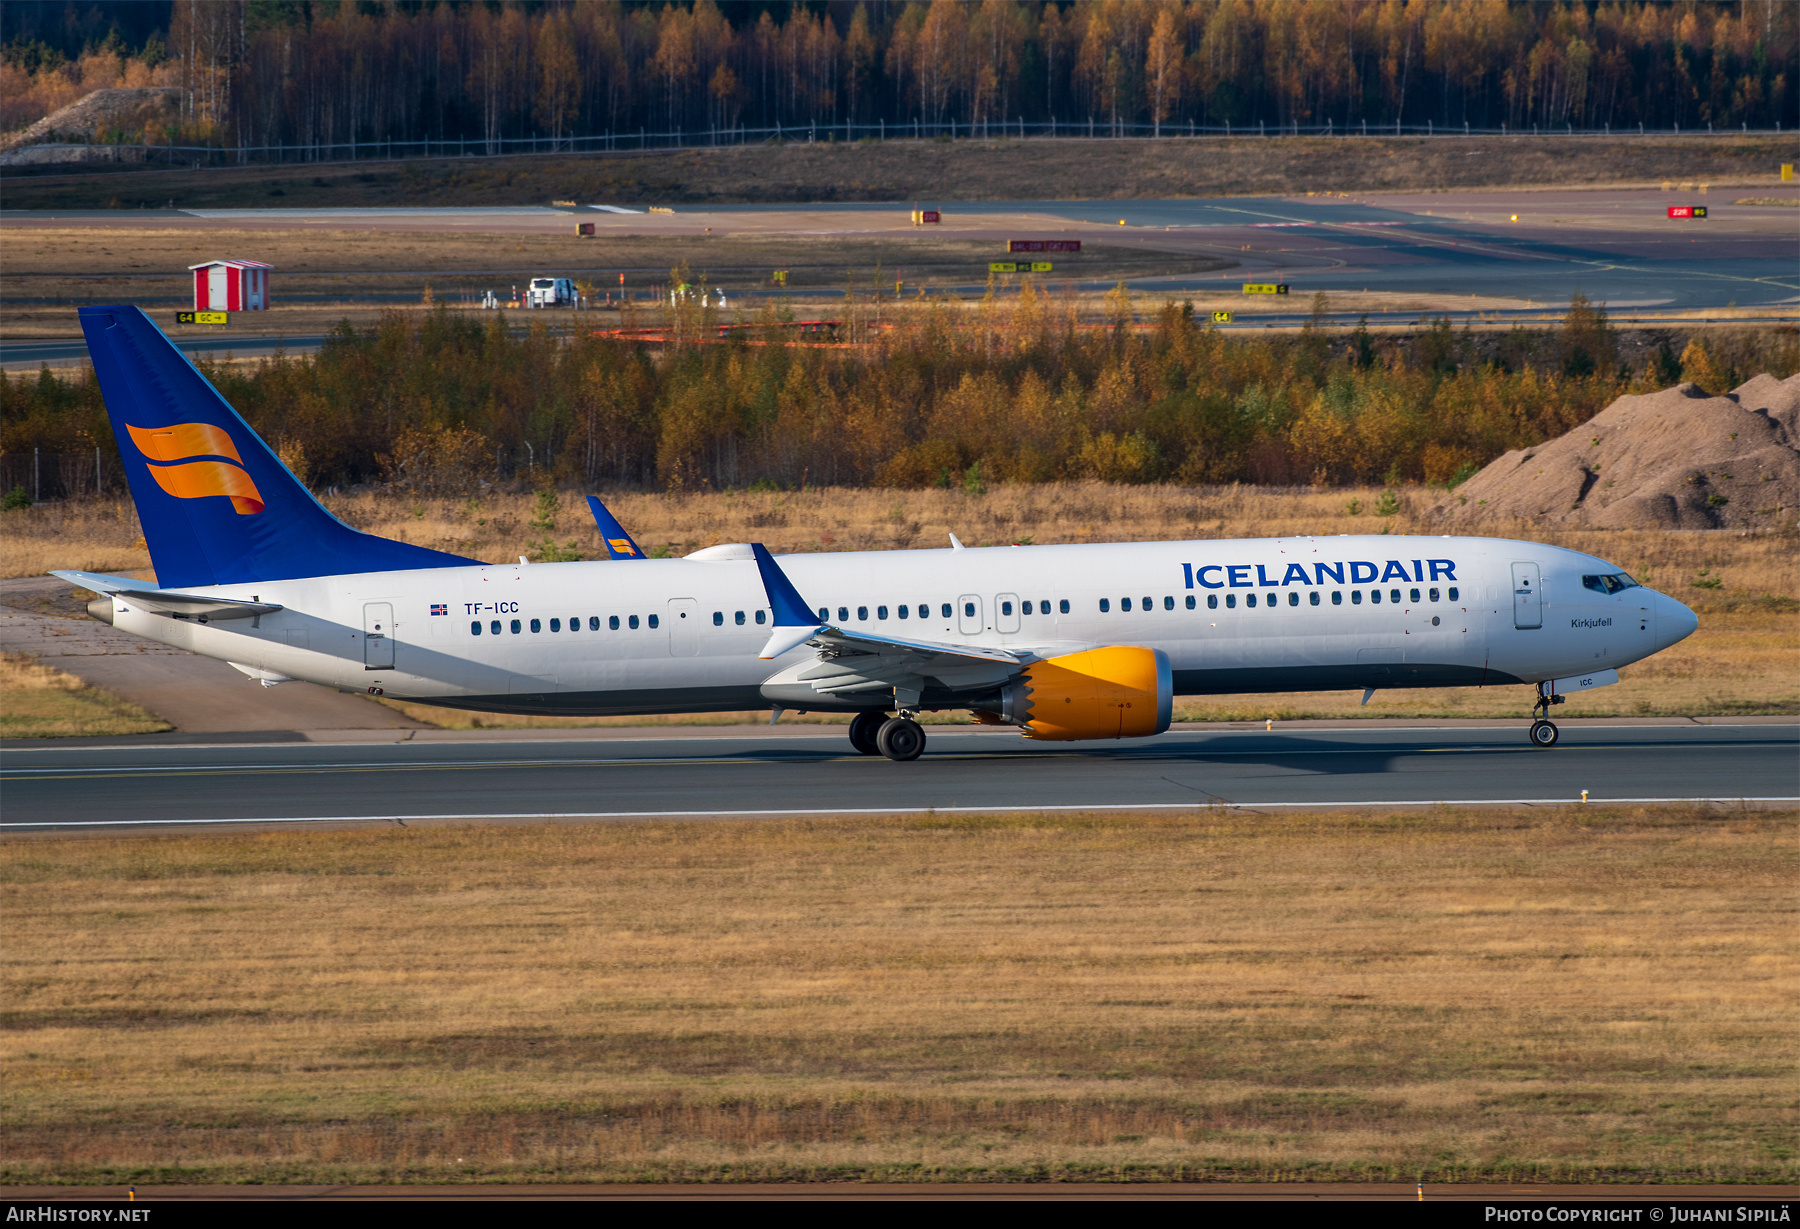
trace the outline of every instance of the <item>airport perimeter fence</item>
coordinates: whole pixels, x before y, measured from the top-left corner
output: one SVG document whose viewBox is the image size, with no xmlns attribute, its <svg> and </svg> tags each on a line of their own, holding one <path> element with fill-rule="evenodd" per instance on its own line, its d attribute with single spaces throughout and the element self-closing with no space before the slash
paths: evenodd
<svg viewBox="0 0 1800 1229">
<path fill-rule="evenodd" d="M 1252 125 L 1144 124 L 1091 119 L 1085 123 L 1026 123 L 1023 119 L 1010 122 L 914 121 L 897 125 L 829 123 L 654 132 L 644 129 L 575 136 L 537 136 L 497 138 L 433 138 L 336 142 L 221 145 L 46 143 L 14 148 L 7 158 L 13 165 L 115 161 L 198 168 L 250 164 L 301 165 L 415 159 L 466 159 L 700 149 L 787 143 L 983 140 L 1127 140 L 1138 141 L 1302 137 L 1353 138 L 1403 136 L 1446 138 L 1481 136 L 1563 136 L 1776 135 L 1785 131 L 1778 120 L 1773 129 L 1691 129 L 1625 128 L 1522 127 L 1474 128 L 1469 125 L 1371 123 L 1310 125 L 1257 123 Z"/>
<path fill-rule="evenodd" d="M 53 452 L 37 449 L 0 454 L 0 498 L 20 493 L 32 503 L 124 493 L 125 489 L 117 450 L 96 448 L 67 452 Z"/>
</svg>

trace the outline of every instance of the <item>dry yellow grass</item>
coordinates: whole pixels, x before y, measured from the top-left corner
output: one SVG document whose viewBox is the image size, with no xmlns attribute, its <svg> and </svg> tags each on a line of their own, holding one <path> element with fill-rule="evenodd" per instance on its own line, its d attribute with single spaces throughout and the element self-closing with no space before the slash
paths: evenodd
<svg viewBox="0 0 1800 1229">
<path fill-rule="evenodd" d="M 137 706 L 23 654 L 0 652 L 0 738 L 38 738 L 153 733 L 170 729 L 170 725 Z"/>
<path fill-rule="evenodd" d="M 1442 532 L 1425 514 L 1442 496 L 1424 489 L 1401 490 L 1395 515 L 1378 517 L 1379 489 L 1180 488 L 1086 482 L 998 488 L 980 496 L 960 490 L 823 490 L 671 494 L 617 493 L 606 499 L 646 551 L 680 555 L 718 542 L 758 540 L 778 551 L 906 549 L 941 546 L 952 531 L 969 545 L 1375 533 Z M 1600 555 L 1694 606 L 1701 613 L 1700 631 L 1680 646 L 1621 672 L 1621 685 L 1571 697 L 1561 716 L 1710 715 L 1800 712 L 1800 542 L 1791 534 L 1566 530 L 1519 524 L 1481 527 L 1486 534 L 1547 542 Z M 534 553 L 545 534 L 532 526 L 538 496 L 508 491 L 477 500 L 417 499 L 386 493 L 356 493 L 327 499 L 334 512 L 366 531 L 479 558 L 505 560 Z M 130 571 L 150 564 L 130 503 L 89 500 L 7 512 L 0 541 L 0 575 L 30 575 L 56 567 Z M 1520 716 L 1530 707 L 1524 688 L 1380 692 L 1365 709 L 1357 693 L 1294 693 L 1181 701 L 1176 716 L 1185 720 L 1327 717 Z M 641 724 L 641 719 L 513 718 L 408 705 L 403 709 L 418 719 L 452 728 Z M 551 537 L 589 558 L 604 554 L 578 493 L 564 492 Z M 739 714 L 672 718 L 674 724 L 706 724 L 757 718 Z"/>
<path fill-rule="evenodd" d="M 798 822 L 474 827 L 9 842 L 4 847 L 4 1182 L 1171 1177 L 1793 1181 L 1796 814 L 1591 809 L 1284 816 L 866 818 Z"/>
</svg>

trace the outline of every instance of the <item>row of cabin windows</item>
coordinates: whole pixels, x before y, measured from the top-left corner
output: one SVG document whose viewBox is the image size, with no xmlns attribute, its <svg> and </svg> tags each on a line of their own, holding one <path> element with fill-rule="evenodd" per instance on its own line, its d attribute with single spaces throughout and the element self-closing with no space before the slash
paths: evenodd
<svg viewBox="0 0 1800 1229">
<path fill-rule="evenodd" d="M 1458 587 L 1449 587 L 1442 595 L 1437 587 L 1433 587 L 1423 592 L 1430 602 L 1439 602 L 1445 595 L 1451 603 L 1459 600 L 1460 591 Z M 1370 604 L 1379 605 L 1384 601 L 1383 591 L 1377 589 L 1368 591 L 1367 600 Z M 1386 600 L 1391 604 L 1400 604 L 1403 599 L 1403 590 L 1392 589 L 1387 592 Z M 1422 603 L 1422 591 L 1416 587 L 1406 591 L 1407 599 L 1414 605 Z M 1349 594 L 1350 605 L 1361 605 L 1365 599 L 1363 590 L 1352 590 Z M 1322 605 L 1321 590 L 1311 590 L 1307 596 L 1309 605 L 1316 606 Z M 1330 603 L 1336 607 L 1344 604 L 1344 591 L 1330 591 Z M 1224 607 L 1231 610 L 1237 606 L 1237 594 L 1225 594 Z M 1300 593 L 1291 590 L 1287 595 L 1287 605 L 1300 606 Z M 1212 594 L 1207 596 L 1207 608 L 1219 609 L 1220 595 Z M 1270 608 L 1276 606 L 1280 600 L 1277 594 L 1266 594 L 1263 603 Z M 1245 595 L 1245 607 L 1257 608 L 1258 596 L 1252 593 Z M 1189 598 L 1190 609 L 1194 601 Z"/>
<path fill-rule="evenodd" d="M 898 619 L 904 620 L 915 617 L 922 620 L 931 618 L 932 603 L 919 603 L 914 606 L 900 604 L 891 610 Z M 1041 614 L 1048 615 L 1052 613 L 1052 602 L 1048 600 L 1038 601 L 1025 600 L 1018 603 L 1020 612 L 1025 615 Z M 947 620 L 956 616 L 954 603 L 940 603 L 939 617 Z M 851 621 L 851 607 L 839 605 L 836 609 L 838 623 Z M 890 616 L 890 606 L 879 605 L 873 608 L 875 620 L 887 620 Z M 976 617 L 978 610 L 977 602 L 967 601 L 963 603 L 963 617 Z M 855 609 L 856 620 L 869 621 L 871 607 L 858 605 Z M 999 603 L 1000 614 L 1011 617 L 1015 605 L 1010 599 Z M 820 622 L 831 622 L 831 607 L 821 607 L 816 611 Z M 1061 613 L 1070 613 L 1070 602 L 1066 598 L 1058 603 Z"/>
<path fill-rule="evenodd" d="M 491 620 L 488 625 L 488 634 L 501 635 L 505 629 L 516 635 L 524 631 L 527 623 L 530 632 L 535 634 L 543 631 L 543 620 L 536 618 L 524 620 L 514 618 L 506 625 L 500 620 Z M 548 621 L 549 633 L 563 632 L 563 619 L 551 617 Z M 624 626 L 633 630 L 640 628 L 640 617 L 634 614 L 624 617 Z M 581 630 L 582 618 L 578 616 L 567 619 L 567 630 L 574 633 Z M 597 616 L 588 616 L 587 627 L 591 632 L 601 630 L 601 619 Z M 607 627 L 611 630 L 621 630 L 621 615 L 608 616 Z M 644 618 L 648 629 L 659 628 L 659 615 L 651 614 Z M 481 620 L 471 622 L 471 635 L 484 634 Z"/>
<path fill-rule="evenodd" d="M 543 631 L 541 619 L 533 618 L 528 621 L 513 618 L 508 626 L 512 634 L 521 634 L 526 621 L 532 634 Z M 1021 614 L 1052 613 L 1050 601 L 1028 601 L 1021 601 Z M 1378 605 L 1384 601 L 1382 590 L 1368 590 L 1367 602 Z M 624 616 L 624 626 L 634 631 L 640 627 L 639 615 Z M 1391 589 L 1386 600 L 1397 605 L 1403 600 L 1403 590 Z M 490 635 L 503 634 L 503 621 L 491 620 L 488 626 Z M 1219 609 L 1221 596 L 1209 593 L 1206 600 L 1207 609 Z M 1288 591 L 1287 604 L 1294 608 L 1301 604 L 1299 591 Z M 1146 595 L 1140 599 L 1143 611 L 1155 610 L 1155 598 Z M 1120 598 L 1120 612 L 1131 612 L 1134 608 L 1134 598 Z M 621 630 L 621 616 L 614 615 L 607 618 L 608 630 Z M 1364 603 L 1364 592 L 1352 589 L 1349 604 L 1358 605 Z M 917 618 L 931 618 L 929 603 L 917 604 Z M 1225 609 L 1237 608 L 1237 593 L 1224 594 Z M 875 606 L 875 618 L 885 621 L 889 616 L 889 606 Z M 747 625 L 746 611 L 734 611 L 733 621 L 736 626 Z M 550 633 L 563 631 L 563 619 L 548 619 Z M 955 617 L 952 603 L 941 603 L 941 618 Z M 1421 603 L 1421 589 L 1413 588 L 1406 592 L 1412 604 Z M 659 615 L 647 615 L 644 622 L 650 630 L 659 628 Z M 765 609 L 752 612 L 755 624 L 764 626 L 767 616 Z M 1308 591 L 1309 605 L 1321 606 L 1320 590 Z M 838 622 L 849 622 L 850 607 L 837 607 Z M 1449 587 L 1444 594 L 1451 603 L 1459 600 L 1459 587 Z M 725 625 L 725 613 L 715 610 L 711 620 L 716 627 Z M 978 613 L 975 602 L 965 602 L 963 615 L 973 617 Z M 568 632 L 581 630 L 581 616 L 568 619 Z M 1343 591 L 1330 591 L 1331 605 L 1343 605 Z M 1430 602 L 1440 602 L 1440 589 L 1433 587 L 1425 591 Z M 1280 602 L 1277 594 L 1266 594 L 1263 603 L 1272 609 Z M 599 616 L 588 616 L 588 631 L 601 630 Z M 856 618 L 865 621 L 870 617 L 868 606 L 856 607 Z M 1258 594 L 1245 594 L 1245 607 L 1258 607 Z M 1012 615 L 1012 601 L 1001 601 L 1000 612 L 1004 617 Z M 901 604 L 895 609 L 900 620 L 910 618 L 909 607 Z M 1100 613 L 1111 613 L 1111 600 L 1102 598 L 1098 603 Z M 483 635 L 483 624 L 478 620 L 471 622 L 471 635 Z M 1173 595 L 1162 598 L 1163 610 L 1176 609 Z M 830 608 L 818 608 L 820 622 L 830 621 Z M 1063 599 L 1057 604 L 1061 614 L 1070 613 L 1069 599 Z M 1186 610 L 1197 609 L 1195 595 L 1185 597 Z"/>
</svg>

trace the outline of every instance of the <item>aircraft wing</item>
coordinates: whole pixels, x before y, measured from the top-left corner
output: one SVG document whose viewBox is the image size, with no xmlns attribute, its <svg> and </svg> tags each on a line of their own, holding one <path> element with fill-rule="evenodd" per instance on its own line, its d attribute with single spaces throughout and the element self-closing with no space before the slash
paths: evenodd
<svg viewBox="0 0 1800 1229">
<path fill-rule="evenodd" d="M 951 690 L 995 685 L 1015 675 L 1035 654 L 998 648 L 895 638 L 821 623 L 761 543 L 751 544 L 775 618 L 775 626 L 760 656 L 770 660 L 805 644 L 815 651 L 816 661 L 783 674 L 796 683 L 805 683 L 822 696 L 842 697 L 862 692 L 893 691 L 899 704 L 909 695 L 916 697 L 929 683 Z"/>
<path fill-rule="evenodd" d="M 174 616 L 212 620 L 255 617 L 280 611 L 284 608 L 278 604 L 185 593 L 144 587 L 144 582 L 114 576 L 73 571 L 56 571 L 51 574 L 78 586 L 125 600 L 144 609 Z"/>
</svg>

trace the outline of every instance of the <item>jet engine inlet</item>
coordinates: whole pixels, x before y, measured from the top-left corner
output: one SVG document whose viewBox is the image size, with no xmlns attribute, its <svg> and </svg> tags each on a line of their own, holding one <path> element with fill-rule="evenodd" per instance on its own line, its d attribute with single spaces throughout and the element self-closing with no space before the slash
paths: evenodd
<svg viewBox="0 0 1800 1229">
<path fill-rule="evenodd" d="M 1024 728 L 1027 737 L 1049 741 L 1063 741 L 1150 736 L 1165 731 L 1171 722 L 1173 693 L 1171 665 L 1163 651 L 1135 646 L 1114 646 L 1051 658 L 1032 665 L 1002 689 L 1001 717 Z"/>
</svg>

